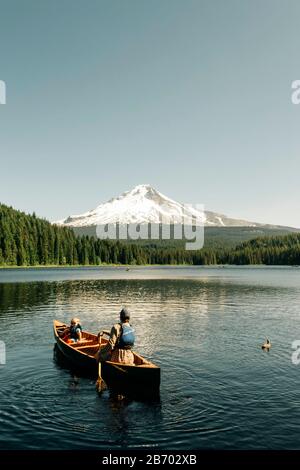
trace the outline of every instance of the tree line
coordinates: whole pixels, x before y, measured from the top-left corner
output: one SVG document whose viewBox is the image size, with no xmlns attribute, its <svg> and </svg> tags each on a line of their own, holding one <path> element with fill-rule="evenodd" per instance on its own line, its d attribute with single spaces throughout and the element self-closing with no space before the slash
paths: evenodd
<svg viewBox="0 0 300 470">
<path fill-rule="evenodd" d="M 115 264 L 169 264 L 174 265 L 179 264 L 198 265 L 233 264 L 300 265 L 300 233 L 295 233 L 283 236 L 257 238 L 240 244 L 234 248 L 229 249 L 217 247 L 204 248 L 197 251 L 186 251 L 183 246 L 163 246 L 152 243 L 148 245 L 107 240 L 101 240 L 87 236 L 76 236 L 72 229 L 53 225 L 46 220 L 39 218 L 34 214 L 28 215 L 0 203 L 0 266 L 86 265 Z"/>
</svg>

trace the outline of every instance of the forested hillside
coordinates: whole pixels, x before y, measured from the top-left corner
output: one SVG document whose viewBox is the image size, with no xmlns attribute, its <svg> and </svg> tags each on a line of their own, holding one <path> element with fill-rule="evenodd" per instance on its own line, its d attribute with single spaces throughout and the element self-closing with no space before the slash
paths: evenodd
<svg viewBox="0 0 300 470">
<path fill-rule="evenodd" d="M 129 263 L 133 261 L 133 257 L 138 250 L 138 246 L 131 249 L 127 246 L 121 247 L 118 242 L 102 241 L 93 239 L 86 236 L 76 237 L 73 231 L 70 229 L 53 225 L 47 221 L 36 217 L 35 215 L 27 215 L 4 205 L 0 205 L 0 264 L 9 266 L 14 265 L 22 266 L 45 265 L 82 265 L 106 263 Z"/>
<path fill-rule="evenodd" d="M 186 251 L 183 245 L 166 244 L 120 243 L 119 241 L 101 240 L 86 236 L 76 236 L 72 229 L 56 226 L 34 215 L 29 215 L 0 204 L 0 266 L 87 265 L 114 264 L 188 264 L 192 265 L 215 264 L 241 264 L 296 265 L 300 264 L 300 233 L 295 233 L 283 236 L 269 237 L 260 237 L 240 244 L 233 248 L 229 248 L 225 243 L 223 248 L 220 242 L 215 246 L 196 251 Z"/>
<path fill-rule="evenodd" d="M 294 233 L 289 235 L 274 237 L 260 237 L 241 244 L 227 254 L 226 258 L 226 262 L 230 264 L 256 264 L 279 265 L 300 265 L 300 233 Z"/>
</svg>

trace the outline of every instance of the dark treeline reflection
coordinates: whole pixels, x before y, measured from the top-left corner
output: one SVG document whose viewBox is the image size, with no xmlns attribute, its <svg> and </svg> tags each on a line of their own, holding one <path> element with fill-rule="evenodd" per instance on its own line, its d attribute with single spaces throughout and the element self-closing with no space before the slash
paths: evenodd
<svg viewBox="0 0 300 470">
<path fill-rule="evenodd" d="M 243 296 L 251 296 L 254 291 L 268 292 L 269 296 L 273 290 L 278 295 L 278 289 L 270 286 L 228 285 L 213 279 L 197 279 L 193 280 L 175 279 L 159 279 L 129 280 L 112 279 L 108 280 L 80 280 L 61 282 L 0 283 L 0 314 L 9 311 L 23 311 L 51 304 L 75 306 L 84 313 L 85 306 L 93 307 L 100 310 L 103 305 L 111 305 L 113 310 L 117 310 L 118 305 L 129 304 L 140 304 L 141 300 L 149 306 L 157 304 L 173 303 L 177 300 L 184 299 L 187 306 L 190 302 L 201 301 L 209 304 L 213 299 L 218 298 L 225 302 L 228 297 L 234 296 L 236 290 L 237 294 L 243 292 Z"/>
<path fill-rule="evenodd" d="M 0 314 L 7 312 L 8 310 L 15 311 L 20 311 L 37 308 L 36 307 L 49 302 L 50 298 L 56 295 L 57 287 L 56 283 L 38 282 L 32 283 L 0 283 Z"/>
</svg>

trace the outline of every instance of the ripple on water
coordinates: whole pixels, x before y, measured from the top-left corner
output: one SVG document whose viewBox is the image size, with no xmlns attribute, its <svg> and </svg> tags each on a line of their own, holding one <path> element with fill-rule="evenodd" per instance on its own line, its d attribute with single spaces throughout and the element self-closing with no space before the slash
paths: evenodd
<svg viewBox="0 0 300 470">
<path fill-rule="evenodd" d="M 150 447 L 179 449 L 216 448 L 300 448 L 298 433 L 300 414 L 299 368 L 291 363 L 291 341 L 300 338 L 300 325 L 298 321 L 298 309 L 300 300 L 299 271 L 295 271 L 288 283 L 289 271 L 284 270 L 285 282 L 280 286 L 281 272 L 255 270 L 254 274 L 249 271 L 235 270 L 232 276 L 225 270 L 209 271 L 205 279 L 105 280 L 77 280 L 57 282 L 2 284 L 0 288 L 0 314 L 7 341 L 7 365 L 0 369 L 0 446 L 11 448 L 47 448 L 52 449 Z M 160 402 L 151 402 L 115 398 L 105 391 L 100 398 L 95 392 L 95 384 L 89 379 L 75 376 L 67 369 L 62 369 L 53 360 L 53 343 L 51 324 L 53 317 L 68 321 L 72 315 L 80 316 L 86 328 L 92 331 L 110 327 L 117 319 L 118 310 L 126 303 L 133 312 L 133 320 L 137 335 L 137 350 L 162 366 L 162 379 Z M 266 336 L 270 337 L 273 346 L 268 354 L 259 348 Z M 266 421 L 272 428 L 272 433 L 264 433 Z"/>
</svg>

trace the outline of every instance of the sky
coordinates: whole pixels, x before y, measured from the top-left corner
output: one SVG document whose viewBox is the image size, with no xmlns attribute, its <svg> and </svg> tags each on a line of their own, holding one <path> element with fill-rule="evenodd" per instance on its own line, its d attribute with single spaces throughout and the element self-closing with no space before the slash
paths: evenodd
<svg viewBox="0 0 300 470">
<path fill-rule="evenodd" d="M 300 78 L 300 1 L 293 0 L 124 0 L 0 0 L 0 79 L 6 82 L 7 103 L 0 106 L 0 202 L 52 220 L 87 211 L 138 184 L 150 184 L 164 194 L 183 203 L 204 204 L 206 209 L 254 221 L 300 227 L 300 106 L 291 103 L 291 83 Z"/>
</svg>

